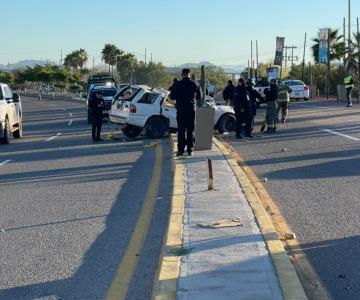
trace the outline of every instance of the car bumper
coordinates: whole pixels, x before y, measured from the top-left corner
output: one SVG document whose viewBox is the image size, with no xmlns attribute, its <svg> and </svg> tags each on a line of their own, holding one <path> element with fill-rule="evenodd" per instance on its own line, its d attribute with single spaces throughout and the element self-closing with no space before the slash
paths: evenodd
<svg viewBox="0 0 360 300">
<path fill-rule="evenodd" d="M 109 114 L 109 118 L 112 123 L 117 124 L 124 125 L 128 123 L 128 118 L 123 117 L 113 114 L 110 112 Z"/>
<path fill-rule="evenodd" d="M 309 94 L 310 95 L 309 91 L 303 91 L 299 92 L 293 92 L 290 94 L 290 98 L 293 99 L 298 99 L 309 98 Z"/>
</svg>

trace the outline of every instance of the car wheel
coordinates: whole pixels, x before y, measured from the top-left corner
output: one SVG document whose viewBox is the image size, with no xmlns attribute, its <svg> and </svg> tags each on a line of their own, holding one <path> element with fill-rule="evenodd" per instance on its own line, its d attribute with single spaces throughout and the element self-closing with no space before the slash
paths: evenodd
<svg viewBox="0 0 360 300">
<path fill-rule="evenodd" d="M 232 131 L 234 131 L 235 127 L 236 119 L 234 115 L 228 114 L 226 115 L 221 117 L 221 118 L 218 124 L 218 131 L 221 133 Z"/>
<path fill-rule="evenodd" d="M 165 134 L 167 130 L 167 126 L 166 122 L 163 118 L 155 116 L 149 119 L 146 126 L 146 134 L 148 138 L 162 138 Z"/>
<path fill-rule="evenodd" d="M 92 122 L 92 118 L 90 110 L 88 110 L 87 114 L 87 118 L 88 124 L 91 124 Z"/>
<path fill-rule="evenodd" d="M 129 138 L 134 138 L 138 136 L 141 133 L 142 129 L 142 128 L 130 125 L 126 125 L 126 126 L 122 128 L 122 131 L 125 136 Z"/>
<path fill-rule="evenodd" d="M 304 98 L 304 101 L 309 101 L 309 98 Z"/>
<path fill-rule="evenodd" d="M 18 128 L 15 132 L 14 130 L 13 136 L 14 138 L 19 139 L 23 136 L 23 131 L 22 120 L 20 120 L 18 127 Z"/>
<path fill-rule="evenodd" d="M 5 123 L 4 134 L 3 138 L 0 139 L 0 143 L 3 144 L 9 144 L 10 142 L 10 125 L 7 118 L 6 120 L 5 118 Z"/>
</svg>

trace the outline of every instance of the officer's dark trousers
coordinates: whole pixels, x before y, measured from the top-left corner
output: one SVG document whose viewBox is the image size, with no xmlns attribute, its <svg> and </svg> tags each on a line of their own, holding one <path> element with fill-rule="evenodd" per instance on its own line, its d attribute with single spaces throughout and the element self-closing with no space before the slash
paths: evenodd
<svg viewBox="0 0 360 300">
<path fill-rule="evenodd" d="M 92 122 L 92 139 L 95 140 L 99 139 L 100 137 L 102 125 L 102 117 L 94 116 L 93 115 Z"/>
<path fill-rule="evenodd" d="M 234 106 L 235 115 L 236 119 L 236 136 L 239 137 L 241 136 L 243 124 L 245 120 L 245 116 L 244 111 L 241 111 L 241 108 Z"/>
<path fill-rule="evenodd" d="M 245 135 L 248 136 L 252 134 L 253 121 L 253 117 L 251 112 L 250 109 L 245 110 L 241 112 L 241 109 L 237 107 L 234 107 L 235 114 L 236 118 L 236 135 L 237 137 L 241 136 L 243 129 L 243 125 L 245 122 L 245 129 L 244 127 Z"/>
<path fill-rule="evenodd" d="M 187 147 L 187 152 L 191 152 L 193 147 L 193 133 L 195 125 L 195 111 L 179 111 L 177 112 L 178 134 L 178 151 L 179 153 L 183 153 L 185 148 L 186 145 Z"/>
<path fill-rule="evenodd" d="M 352 89 L 354 88 L 350 87 L 348 88 L 346 88 L 346 95 L 348 103 L 348 105 L 352 105 L 352 101 L 351 97 Z"/>
</svg>

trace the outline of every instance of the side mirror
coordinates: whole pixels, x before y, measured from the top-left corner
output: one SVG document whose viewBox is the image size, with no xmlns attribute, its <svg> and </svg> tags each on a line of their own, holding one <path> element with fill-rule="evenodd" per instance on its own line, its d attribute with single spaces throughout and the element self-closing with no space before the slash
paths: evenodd
<svg viewBox="0 0 360 300">
<path fill-rule="evenodd" d="M 82 94 L 82 98 L 85 99 L 87 98 L 87 94 L 83 93 L 85 94 Z"/>
<path fill-rule="evenodd" d="M 20 101 L 20 97 L 19 94 L 15 93 L 13 93 L 13 101 L 14 103 L 18 103 Z"/>
</svg>

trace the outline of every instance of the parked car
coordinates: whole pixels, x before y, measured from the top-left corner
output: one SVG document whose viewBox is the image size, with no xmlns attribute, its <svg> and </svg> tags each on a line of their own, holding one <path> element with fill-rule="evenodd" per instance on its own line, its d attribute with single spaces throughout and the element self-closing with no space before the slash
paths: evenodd
<svg viewBox="0 0 360 300">
<path fill-rule="evenodd" d="M 145 128 L 145 134 L 150 138 L 160 138 L 164 136 L 167 131 L 177 131 L 176 109 L 174 104 L 169 97 L 169 91 L 161 89 L 153 89 L 147 86 L 138 86 L 129 86 L 121 90 L 114 98 L 109 115 L 111 123 L 122 125 L 122 131 L 125 136 L 132 138 L 137 137 Z M 235 127 L 235 114 L 232 108 L 228 106 L 215 105 L 211 97 L 208 97 L 206 104 L 215 108 L 214 128 L 223 133 L 228 131 L 232 131 Z"/>
<path fill-rule="evenodd" d="M 91 89 L 95 88 L 96 87 L 102 87 L 113 88 L 117 89 L 117 85 L 116 81 L 114 77 L 110 75 L 90 75 L 88 78 L 86 86 L 86 94 L 88 95 Z"/>
<path fill-rule="evenodd" d="M 20 97 L 17 93 L 12 92 L 8 85 L 0 83 L 0 144 L 9 144 L 11 135 L 15 138 L 21 138 L 22 136 L 23 123 L 22 122 L 22 109 Z"/>
<path fill-rule="evenodd" d="M 103 112 L 103 118 L 108 118 L 109 114 L 109 111 L 111 108 L 112 101 L 117 92 L 117 88 L 108 88 L 99 86 L 90 90 L 86 99 L 87 117 L 88 122 L 89 124 L 92 122 L 91 117 L 91 109 L 89 106 L 89 102 L 96 92 L 97 91 L 101 90 L 103 95 L 103 98 L 105 102 L 105 108 Z"/>
<path fill-rule="evenodd" d="M 309 88 L 303 81 L 299 80 L 284 80 L 283 83 L 288 86 L 292 89 L 292 91 L 290 95 L 290 99 L 296 99 L 294 100 L 304 99 L 305 101 L 309 100 L 310 96 L 310 93 Z"/>
</svg>

